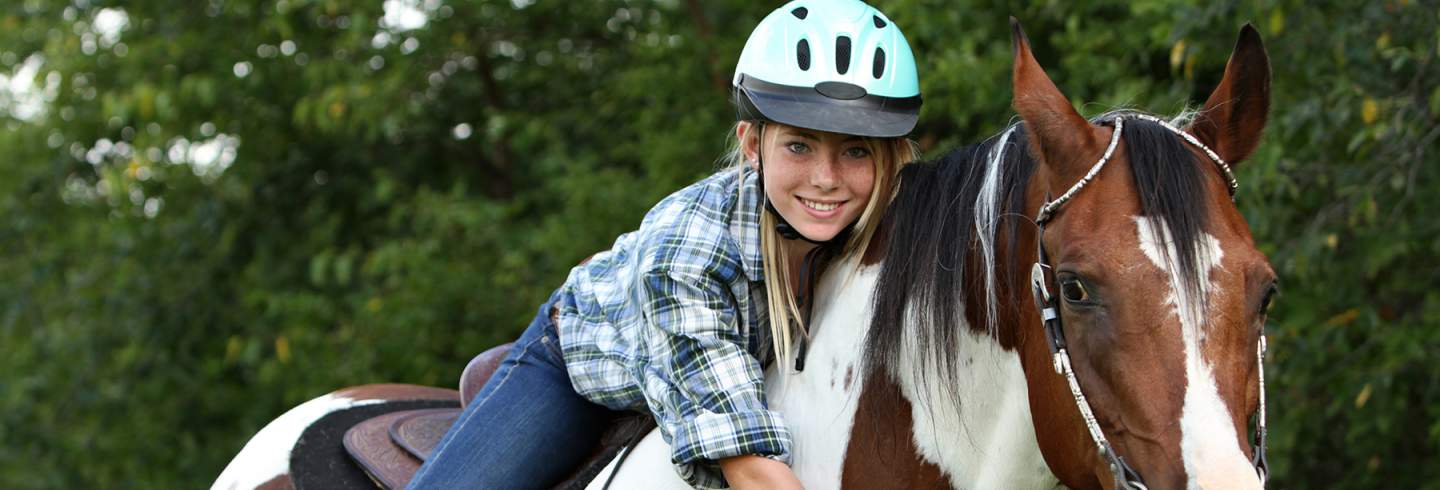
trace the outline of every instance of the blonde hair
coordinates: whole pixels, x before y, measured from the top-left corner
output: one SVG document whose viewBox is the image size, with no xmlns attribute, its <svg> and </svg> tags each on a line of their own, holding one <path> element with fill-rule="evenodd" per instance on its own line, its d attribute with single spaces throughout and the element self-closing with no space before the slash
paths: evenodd
<svg viewBox="0 0 1440 490">
<path fill-rule="evenodd" d="M 783 250 L 784 239 L 776 230 L 777 217 L 762 208 L 759 225 L 771 338 L 776 362 L 785 362 L 792 357 L 795 331 L 808 337 L 808 327 L 791 286 L 792 280 L 790 256 Z M 875 176 L 869 202 L 858 218 L 850 235 L 837 258 L 839 262 L 851 256 L 863 256 L 880 223 L 884 211 L 892 200 L 900 169 L 918 157 L 920 151 L 913 141 L 903 138 L 880 138 L 864 137 L 863 141 L 873 158 L 875 166 Z M 729 167 L 743 173 L 748 166 L 744 148 L 744 140 L 738 136 L 740 122 L 731 130 L 731 150 L 727 155 Z M 758 141 L 757 150 L 764 147 L 764 141 Z M 781 373 L 790 371 L 782 365 Z M 769 197 L 761 194 L 762 203 Z M 748 129 L 744 138 L 750 138 Z M 777 123 L 764 123 L 768 126 Z"/>
</svg>

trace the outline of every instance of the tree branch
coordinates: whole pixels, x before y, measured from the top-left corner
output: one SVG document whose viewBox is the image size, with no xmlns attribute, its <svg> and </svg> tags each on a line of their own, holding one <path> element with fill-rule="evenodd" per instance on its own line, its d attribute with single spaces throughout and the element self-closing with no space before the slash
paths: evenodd
<svg viewBox="0 0 1440 490">
<path fill-rule="evenodd" d="M 507 199 L 512 196 L 514 191 L 512 183 L 513 163 L 510 145 L 510 129 L 502 129 L 493 142 L 490 148 L 490 166 L 495 172 L 494 178 L 487 180 L 487 194 L 494 198 Z M 478 63 L 477 70 L 484 88 L 486 104 L 492 113 L 504 113 L 505 105 L 500 86 L 494 75 L 495 74 L 487 51 L 476 56 Z M 482 43 L 488 50 L 489 42 Z"/>
<path fill-rule="evenodd" d="M 710 76 L 712 84 L 718 91 L 725 92 L 730 87 L 721 71 L 717 70 L 716 63 L 717 59 L 711 41 L 713 37 L 713 28 L 708 19 L 699 0 L 687 0 L 687 4 L 690 15 L 695 24 L 706 62 L 706 69 Z"/>
</svg>

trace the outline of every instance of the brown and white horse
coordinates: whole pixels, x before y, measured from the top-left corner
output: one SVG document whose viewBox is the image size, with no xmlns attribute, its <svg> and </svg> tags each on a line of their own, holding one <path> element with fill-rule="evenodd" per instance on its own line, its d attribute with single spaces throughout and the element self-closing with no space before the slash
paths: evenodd
<svg viewBox="0 0 1440 490">
<path fill-rule="evenodd" d="M 1087 122 L 1040 68 L 1017 24 L 1015 28 L 1014 105 L 1024 122 L 985 143 L 907 168 L 884 231 L 856 273 L 835 272 L 822 277 L 812 314 L 813 334 L 804 372 L 767 374 L 767 399 L 786 416 L 794 440 L 793 467 L 807 488 L 1206 488 L 1261 488 L 1264 467 L 1247 435 L 1253 414 L 1263 435 L 1262 327 L 1277 279 L 1234 203 L 1230 166 L 1243 161 L 1257 147 L 1269 108 L 1269 62 L 1257 31 L 1245 25 L 1219 86 L 1183 131 L 1145 115 L 1120 111 Z M 686 488 L 669 469 L 669 448 L 652 432 L 618 472 L 613 488 Z M 1056 295 L 1047 303 L 1031 296 L 1042 288 Z M 854 270 L 855 264 L 841 264 L 832 271 Z"/>
</svg>

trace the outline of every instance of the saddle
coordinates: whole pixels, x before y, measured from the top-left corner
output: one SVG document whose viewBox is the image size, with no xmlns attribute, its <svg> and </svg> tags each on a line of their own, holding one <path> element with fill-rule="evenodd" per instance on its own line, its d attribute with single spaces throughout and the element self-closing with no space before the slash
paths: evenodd
<svg viewBox="0 0 1440 490">
<path fill-rule="evenodd" d="M 430 457 L 443 436 L 458 418 L 467 402 L 476 395 L 509 352 L 511 343 L 488 349 L 471 360 L 461 376 L 458 394 L 445 389 L 446 395 L 458 395 L 459 406 L 399 410 L 376 415 L 350 427 L 343 436 L 343 449 L 374 484 L 383 489 L 404 489 L 423 463 Z M 553 488 L 560 489 L 583 489 L 623 447 L 639 434 L 645 434 L 655 423 L 647 414 L 632 414 L 615 418 L 587 462 L 576 469 L 569 478 Z"/>
</svg>

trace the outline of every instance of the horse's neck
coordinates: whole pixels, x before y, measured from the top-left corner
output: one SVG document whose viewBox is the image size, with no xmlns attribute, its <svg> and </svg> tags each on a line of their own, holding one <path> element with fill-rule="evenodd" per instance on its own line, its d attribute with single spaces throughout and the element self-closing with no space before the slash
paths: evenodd
<svg viewBox="0 0 1440 490">
<path fill-rule="evenodd" d="M 846 262 L 831 267 L 816 289 L 811 338 L 804 372 L 781 375 L 777 369 L 793 366 L 793 359 L 775 364 L 767 374 L 767 391 L 770 405 L 784 414 L 795 441 L 793 467 L 802 481 L 812 488 L 838 488 L 847 454 L 859 454 L 848 450 L 852 439 L 910 437 L 919 459 L 941 469 L 956 488 L 1053 488 L 1056 482 L 1041 458 L 1030 417 L 1026 386 L 1017 353 L 1003 349 L 991 337 L 960 319 L 955 327 L 968 333 L 960 336 L 961 368 L 964 372 L 956 389 L 959 404 L 938 386 L 923 386 L 913 368 L 938 369 L 937 365 L 921 366 L 917 335 L 908 335 L 892 377 L 905 401 L 894 407 L 879 407 L 869 403 L 859 410 L 863 390 L 868 389 L 861 360 L 871 314 L 871 299 L 880 266 L 868 266 L 851 275 L 854 265 Z M 907 404 L 913 425 L 895 428 L 895 411 L 905 409 Z M 901 474 L 918 470 L 890 464 L 883 469 Z M 857 417 L 871 423 L 856 425 Z M 879 433 L 855 433 L 879 429 Z"/>
</svg>

